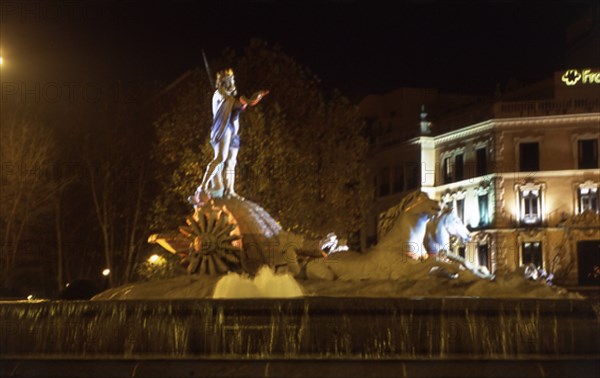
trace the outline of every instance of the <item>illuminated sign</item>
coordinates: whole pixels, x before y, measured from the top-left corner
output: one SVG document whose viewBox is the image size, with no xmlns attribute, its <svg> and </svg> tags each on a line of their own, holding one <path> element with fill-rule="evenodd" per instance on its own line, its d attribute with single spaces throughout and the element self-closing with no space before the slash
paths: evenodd
<svg viewBox="0 0 600 378">
<path fill-rule="evenodd" d="M 574 69 L 569 69 L 562 75 L 561 80 L 568 86 L 573 86 L 578 84 L 600 84 L 600 72 L 592 72 L 591 69 L 584 69 L 581 71 Z"/>
</svg>

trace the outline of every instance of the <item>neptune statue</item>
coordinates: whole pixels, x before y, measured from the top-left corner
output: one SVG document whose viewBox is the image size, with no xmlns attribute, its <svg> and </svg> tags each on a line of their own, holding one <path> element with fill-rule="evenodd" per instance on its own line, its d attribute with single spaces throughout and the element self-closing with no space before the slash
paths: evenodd
<svg viewBox="0 0 600 378">
<path fill-rule="evenodd" d="M 206 202 L 211 197 L 239 198 L 234 189 L 235 179 L 235 168 L 240 145 L 239 128 L 239 115 L 250 106 L 256 105 L 269 91 L 260 91 L 256 93 L 249 99 L 243 96 L 236 98 L 237 94 L 233 69 L 227 69 L 217 73 L 216 77 L 215 90 L 212 100 L 212 107 L 213 121 L 210 133 L 210 142 L 214 152 L 214 157 L 205 170 L 204 176 L 194 195 L 188 199 L 195 205 L 200 205 Z"/>
</svg>

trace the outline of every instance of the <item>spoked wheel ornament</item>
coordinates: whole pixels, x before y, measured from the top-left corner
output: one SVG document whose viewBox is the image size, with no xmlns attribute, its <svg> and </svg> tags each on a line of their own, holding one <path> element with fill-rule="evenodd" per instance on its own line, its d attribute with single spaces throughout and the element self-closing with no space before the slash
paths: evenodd
<svg viewBox="0 0 600 378">
<path fill-rule="evenodd" d="M 183 262 L 188 263 L 187 272 L 191 274 L 221 275 L 231 271 L 236 272 L 241 270 L 241 262 L 240 257 L 242 246 L 240 230 L 236 220 L 226 207 L 215 207 L 212 202 L 196 209 L 193 216 L 186 217 L 186 226 L 180 226 L 179 231 L 190 240 L 189 253 L 184 257 Z"/>
</svg>

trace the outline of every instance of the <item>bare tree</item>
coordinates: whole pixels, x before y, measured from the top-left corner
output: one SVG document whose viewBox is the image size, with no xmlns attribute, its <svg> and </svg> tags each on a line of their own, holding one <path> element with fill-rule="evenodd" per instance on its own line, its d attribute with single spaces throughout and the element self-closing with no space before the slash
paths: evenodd
<svg viewBox="0 0 600 378">
<path fill-rule="evenodd" d="M 106 112 L 107 118 L 97 120 L 104 124 L 94 128 L 95 132 L 89 136 L 82 152 L 82 157 L 86 167 L 89 188 L 95 216 L 99 227 L 103 258 L 105 265 L 111 272 L 108 277 L 110 286 L 129 281 L 132 275 L 137 256 L 147 237 L 145 233 L 146 207 L 145 201 L 147 176 L 147 169 L 145 158 L 135 144 L 136 134 L 128 111 L 116 108 Z"/>
<path fill-rule="evenodd" d="M 1 274 L 0 283 L 4 286 L 9 286 L 15 270 L 19 268 L 20 254 L 27 252 L 23 247 L 23 241 L 27 238 L 35 238 L 34 231 L 34 226 L 44 222 L 46 217 L 50 216 L 53 210 L 52 199 L 55 187 L 52 178 L 52 164 L 54 157 L 55 148 L 51 134 L 42 127 L 26 119 L 20 119 L 15 116 L 6 116 L 1 123 L 0 148 L 2 172 L 0 186 L 0 207 L 1 247 L 0 258 Z"/>
</svg>

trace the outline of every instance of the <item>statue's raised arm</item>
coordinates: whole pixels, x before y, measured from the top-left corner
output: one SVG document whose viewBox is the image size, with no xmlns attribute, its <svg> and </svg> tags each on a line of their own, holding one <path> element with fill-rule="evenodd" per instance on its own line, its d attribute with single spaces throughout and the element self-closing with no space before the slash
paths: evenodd
<svg viewBox="0 0 600 378">
<path fill-rule="evenodd" d="M 256 92 L 254 93 L 250 99 L 249 99 L 242 95 L 240 98 L 240 102 L 244 105 L 254 106 L 258 104 L 265 96 L 269 94 L 269 90 L 261 90 L 263 91 Z"/>
</svg>

